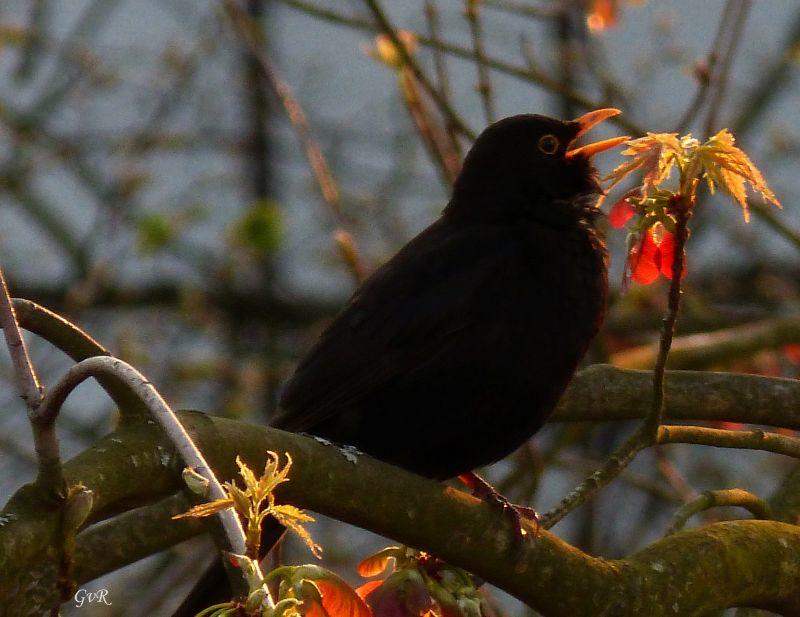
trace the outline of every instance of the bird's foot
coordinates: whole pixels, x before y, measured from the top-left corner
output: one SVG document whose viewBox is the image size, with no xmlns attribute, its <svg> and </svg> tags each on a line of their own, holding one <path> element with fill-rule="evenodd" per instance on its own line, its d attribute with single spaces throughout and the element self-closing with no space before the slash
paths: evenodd
<svg viewBox="0 0 800 617">
<path fill-rule="evenodd" d="M 509 516 L 515 531 L 515 536 L 519 542 L 523 540 L 529 535 L 529 528 L 532 527 L 533 535 L 537 535 L 540 528 L 538 513 L 532 508 L 513 504 L 493 487 L 479 476 L 472 472 L 458 476 L 460 481 L 472 490 L 473 495 L 491 504 L 495 504 L 501 508 L 502 512 Z"/>
</svg>

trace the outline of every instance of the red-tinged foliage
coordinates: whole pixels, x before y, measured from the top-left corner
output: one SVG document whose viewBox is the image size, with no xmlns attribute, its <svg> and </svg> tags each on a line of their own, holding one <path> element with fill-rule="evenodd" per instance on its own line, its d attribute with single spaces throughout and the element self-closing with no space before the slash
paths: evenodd
<svg viewBox="0 0 800 617">
<path fill-rule="evenodd" d="M 341 579 L 322 578 L 312 581 L 321 594 L 321 607 L 316 601 L 306 602 L 304 606 L 305 617 L 372 617 L 369 607 L 365 603 L 361 596 Z"/>
<path fill-rule="evenodd" d="M 364 598 L 374 617 L 420 617 L 430 612 L 433 608 L 433 601 L 422 577 L 414 570 L 400 570 L 391 575 L 384 581 L 365 594 Z"/>
<path fill-rule="evenodd" d="M 660 272 L 670 280 L 673 278 L 674 246 L 675 243 L 673 234 L 663 229 L 661 242 L 658 246 L 660 261 Z M 685 264 L 681 274 L 681 278 L 685 277 L 686 273 Z"/>
<path fill-rule="evenodd" d="M 628 259 L 628 265 L 632 279 L 638 283 L 645 285 L 649 285 L 658 278 L 660 271 L 660 257 L 658 253 L 658 247 L 655 243 L 649 230 L 644 235 L 642 241 L 631 249 Z M 656 263 L 656 259 L 659 259 L 659 263 Z"/>
<path fill-rule="evenodd" d="M 365 583 L 359 587 L 355 591 L 363 600 L 376 589 L 381 586 L 385 582 L 382 580 L 373 580 Z"/>
<path fill-rule="evenodd" d="M 598 32 L 617 25 L 618 19 L 618 0 L 595 0 L 591 3 L 591 7 L 587 15 L 587 24 L 590 30 L 594 32 Z"/>
<path fill-rule="evenodd" d="M 646 231 L 641 242 L 631 249 L 628 260 L 628 265 L 632 280 L 641 284 L 648 285 L 655 281 L 661 274 L 672 280 L 674 255 L 674 246 L 675 242 L 674 235 L 660 226 L 657 234 L 652 227 Z M 680 278 L 685 278 L 687 271 L 685 259 Z"/>
<path fill-rule="evenodd" d="M 397 558 L 401 555 L 402 551 L 397 547 L 392 546 L 382 550 L 366 558 L 359 563 L 357 567 L 358 573 L 363 577 L 368 578 L 383 573 L 389 565 L 389 561 Z"/>
<path fill-rule="evenodd" d="M 800 364 L 800 344 L 788 344 L 783 347 L 783 352 L 785 357 L 791 362 L 795 364 Z"/>
<path fill-rule="evenodd" d="M 628 201 L 626 197 L 616 202 L 610 209 L 608 217 L 610 225 L 617 229 L 621 228 L 636 214 L 636 207 Z"/>
</svg>

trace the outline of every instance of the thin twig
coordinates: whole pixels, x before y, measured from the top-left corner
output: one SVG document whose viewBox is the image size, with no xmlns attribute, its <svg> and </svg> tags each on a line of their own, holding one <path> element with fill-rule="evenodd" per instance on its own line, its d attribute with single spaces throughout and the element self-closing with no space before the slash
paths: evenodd
<svg viewBox="0 0 800 617">
<path fill-rule="evenodd" d="M 729 20 L 731 15 L 732 1 L 730 0 L 726 3 L 719 20 L 715 36 L 706 58 L 705 66 L 697 66 L 695 70 L 695 76 L 698 81 L 697 89 L 692 100 L 677 124 L 676 130 L 680 135 L 686 132 L 705 103 L 709 88 L 716 70 L 716 66 L 722 54 L 722 44 L 725 34 L 729 29 Z"/>
<path fill-rule="evenodd" d="M 749 357 L 760 350 L 775 349 L 787 344 L 800 343 L 800 315 L 789 315 L 744 324 L 722 329 L 677 337 L 671 350 L 668 367 L 678 369 L 701 369 L 717 365 L 728 364 L 740 358 Z M 648 368 L 654 365 L 657 354 L 657 347 L 652 344 L 630 348 L 612 355 L 611 363 L 621 368 Z"/>
<path fill-rule="evenodd" d="M 176 449 L 186 465 L 209 481 L 208 496 L 212 499 L 226 499 L 227 495 L 204 457 L 182 425 L 173 411 L 155 388 L 143 375 L 130 365 L 119 359 L 107 356 L 87 358 L 71 367 L 49 391 L 34 415 L 34 421 L 43 427 L 53 424 L 64 401 L 76 387 L 91 377 L 112 377 L 125 383 L 136 396 L 144 403 L 154 419 L 162 428 Z M 225 550 L 240 555 L 246 554 L 245 535 L 238 516 L 232 509 L 225 509 L 216 514 L 224 532 Z"/>
<path fill-rule="evenodd" d="M 436 103 L 444 117 L 463 135 L 473 141 L 476 137 L 475 131 L 469 128 L 450 103 L 432 83 L 417 61 L 413 57 L 384 12 L 377 0 L 364 0 L 367 7 L 371 12 L 379 28 L 389 39 L 401 57 L 403 64 L 409 67 L 420 84 Z"/>
<path fill-rule="evenodd" d="M 425 13 L 430 39 L 438 45 L 432 49 L 438 89 L 445 100 L 451 105 L 451 87 L 446 58 L 440 46 L 441 41 L 439 13 L 434 0 L 425 0 Z M 460 166 L 462 153 L 461 146 L 456 130 L 451 119 L 445 117 L 445 127 L 453 150 Z"/>
<path fill-rule="evenodd" d="M 477 89 L 480 95 L 487 125 L 493 123 L 496 117 L 489 69 L 487 68 L 479 6 L 481 0 L 466 0 L 465 14 L 469 23 L 475 62 L 478 76 Z"/>
<path fill-rule="evenodd" d="M 556 93 L 561 116 L 565 118 L 573 117 L 573 104 L 564 93 L 572 90 L 575 80 L 575 61 L 572 41 L 573 37 L 573 28 L 570 4 L 561 2 L 559 13 L 552 23 L 556 38 L 556 50 L 558 58 L 558 72 L 560 80 L 564 87 L 563 91 Z"/>
<path fill-rule="evenodd" d="M 676 486 L 670 481 L 665 482 L 650 477 L 644 474 L 634 472 L 627 468 L 619 476 L 620 482 L 626 483 L 631 487 L 666 501 L 680 503 L 686 500 Z M 568 454 L 561 456 L 556 456 L 549 462 L 553 465 L 571 471 L 590 472 L 603 465 L 603 461 L 595 458 L 581 455 Z"/>
<path fill-rule="evenodd" d="M 654 439 L 645 423 L 608 459 L 601 469 L 591 475 L 566 496 L 552 509 L 540 517 L 541 528 L 549 529 L 577 507 L 584 503 L 599 490 L 615 479 L 640 452 L 651 445 L 677 443 L 703 445 L 726 448 L 760 450 L 800 458 L 800 439 L 760 430 L 746 431 L 733 431 L 691 426 L 659 426 Z"/>
<path fill-rule="evenodd" d="M 731 10 L 734 14 L 732 25 L 728 33 L 726 48 L 714 72 L 711 76 L 709 110 L 705 125 L 704 135 L 706 138 L 712 135 L 717 127 L 717 118 L 726 93 L 729 74 L 738 44 L 742 38 L 742 31 L 751 6 L 751 0 L 728 0 L 733 7 Z"/>
<path fill-rule="evenodd" d="M 697 497 L 697 493 L 694 489 L 675 466 L 663 449 L 656 445 L 652 449 L 659 472 L 675 493 L 685 502 L 689 502 Z"/>
<path fill-rule="evenodd" d="M 693 203 L 688 195 L 676 195 L 673 206 L 676 223 L 674 253 L 672 265 L 672 279 L 669 292 L 667 313 L 664 319 L 656 367 L 653 373 L 653 395 L 651 407 L 640 428 L 618 448 L 602 468 L 593 474 L 566 496 L 553 508 L 542 516 L 540 520 L 543 528 L 550 528 L 618 476 L 640 451 L 656 443 L 666 405 L 664 379 L 666 364 L 674 334 L 680 302 L 681 290 L 681 279 L 684 268 L 684 250 L 688 234 L 688 221 L 691 216 Z"/>
<path fill-rule="evenodd" d="M 337 185 L 321 148 L 315 138 L 299 101 L 286 81 L 266 53 L 259 36 L 257 26 L 243 10 L 232 0 L 222 0 L 225 8 L 236 30 L 245 42 L 264 73 L 268 83 L 281 102 L 294 129 L 302 143 L 310 166 L 319 186 L 322 196 L 332 215 L 338 231 L 343 231 L 349 235 L 352 241 L 352 235 L 347 232 L 342 213 L 341 198 Z M 365 278 L 369 270 L 360 257 L 353 240 L 352 249 L 357 259 L 349 259 L 347 255 L 343 255 L 344 262 L 350 266 L 353 275 L 358 282 Z"/>
<path fill-rule="evenodd" d="M 769 112 L 772 103 L 788 86 L 794 73 L 796 65 L 795 57 L 793 53 L 800 41 L 800 9 L 794 15 L 785 40 L 777 48 L 777 53 L 774 61 L 760 71 L 760 77 L 745 103 L 738 106 L 740 110 L 739 114 L 730 124 L 732 132 L 740 138 L 760 121 L 764 114 Z"/>
<path fill-rule="evenodd" d="M 667 312 L 663 322 L 663 326 L 653 376 L 653 401 L 650 413 L 645 420 L 645 428 L 653 438 L 662 422 L 665 406 L 665 399 L 664 378 L 667 360 L 672 344 L 680 304 L 681 290 L 681 280 L 684 269 L 685 256 L 684 251 L 688 235 L 688 223 L 692 210 L 692 204 L 688 195 L 677 195 L 675 201 L 675 213 L 674 256 L 672 266 L 672 279 L 670 283 Z"/>
<path fill-rule="evenodd" d="M 32 429 L 38 465 L 38 481 L 43 488 L 58 498 L 66 497 L 66 487 L 61 467 L 60 450 L 54 424 L 44 426 L 37 422 L 37 414 L 43 400 L 43 390 L 31 361 L 19 327 L 12 300 L 9 295 L 4 276 L 0 270 L 0 325 L 3 329 L 21 396 L 25 402 Z"/>
<path fill-rule="evenodd" d="M 61 316 L 29 300 L 14 298 L 13 304 L 20 327 L 42 338 L 66 354 L 77 362 L 93 356 L 111 356 L 109 351 L 77 326 Z M 134 421 L 145 418 L 149 415 L 146 409 L 138 398 L 132 395 L 129 389 L 115 379 L 99 377 L 100 383 L 118 407 L 122 419 L 126 421 Z"/>
<path fill-rule="evenodd" d="M 765 451 L 796 458 L 800 458 L 800 439 L 757 429 L 746 431 L 735 431 L 695 426 L 680 426 L 666 425 L 659 428 L 656 438 L 656 443 L 661 444 L 679 443 L 701 445 L 724 448 L 745 449 Z"/>
<path fill-rule="evenodd" d="M 447 131 L 434 121 L 431 113 L 426 105 L 414 74 L 406 67 L 402 67 L 399 72 L 398 77 L 404 102 L 430 157 L 439 171 L 445 186 L 450 187 L 454 185 L 460 171 L 461 165 L 460 157 L 452 146 L 453 140 L 447 135 Z"/>
<path fill-rule="evenodd" d="M 616 478 L 641 451 L 647 447 L 647 432 L 643 426 L 622 444 L 612 456 L 607 459 L 603 466 L 588 477 L 567 495 L 555 506 L 540 517 L 540 524 L 542 528 L 549 529 L 561 520 L 573 510 L 586 502 L 589 498 Z"/>
<path fill-rule="evenodd" d="M 585 110 L 593 110 L 605 105 L 567 87 L 557 79 L 549 76 L 542 71 L 538 71 L 487 55 L 486 60 L 487 66 L 494 71 L 508 75 L 525 82 L 534 84 L 555 92 L 560 93 L 578 108 Z M 328 22 L 366 32 L 376 32 L 376 27 L 371 21 L 351 16 L 329 9 L 325 9 L 305 0 L 279 0 L 285 5 Z M 472 48 L 442 41 L 436 41 L 420 33 L 413 33 L 419 44 L 432 49 L 438 49 L 450 55 L 470 61 L 475 60 Z M 640 135 L 645 133 L 644 129 L 624 115 L 618 115 L 609 121 L 633 134 Z"/>
<path fill-rule="evenodd" d="M 675 513 L 672 522 L 665 535 L 670 535 L 682 529 L 691 517 L 696 514 L 715 507 L 740 507 L 749 511 L 758 520 L 772 520 L 772 514 L 771 509 L 767 502 L 753 494 L 742 489 L 708 490 L 697 498 L 681 508 Z"/>
<path fill-rule="evenodd" d="M 2 270 L 0 270 L 0 327 L 2 327 L 14 370 L 21 396 L 27 407 L 30 416 L 41 403 L 43 390 L 29 356 L 26 345 L 20 331 L 15 312 Z"/>
</svg>

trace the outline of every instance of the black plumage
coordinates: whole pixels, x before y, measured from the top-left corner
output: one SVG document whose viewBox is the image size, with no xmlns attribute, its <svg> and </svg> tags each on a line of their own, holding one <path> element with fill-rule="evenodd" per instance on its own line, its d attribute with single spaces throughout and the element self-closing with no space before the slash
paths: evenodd
<svg viewBox="0 0 800 617">
<path fill-rule="evenodd" d="M 446 479 L 498 460 L 513 451 L 541 427 L 566 387 L 603 319 L 607 292 L 607 252 L 595 228 L 597 194 L 601 192 L 590 156 L 625 141 L 622 137 L 574 148 L 574 141 L 595 124 L 620 112 L 600 110 L 567 122 L 536 115 L 520 115 L 501 120 L 483 131 L 467 156 L 450 201 L 440 218 L 407 244 L 363 283 L 301 362 L 282 395 L 280 413 L 271 424 L 277 428 L 308 433 L 353 446 L 377 458 L 432 478 Z M 219 564 L 207 572 L 175 615 L 191 615 L 224 597 L 225 573 Z M 261 547 L 267 551 L 280 536 L 281 528 L 268 520 Z"/>
<path fill-rule="evenodd" d="M 492 462 L 513 451 L 545 422 L 601 324 L 606 300 L 606 250 L 593 225 L 599 186 L 588 156 L 566 154 L 582 127 L 580 121 L 565 122 L 536 115 L 521 115 L 499 121 L 482 133 L 467 157 L 450 201 L 442 215 L 364 282 L 306 356 L 287 385 L 281 401 L 282 411 L 272 424 L 285 430 L 302 431 L 354 446 L 375 457 L 430 477 L 446 479 Z"/>
</svg>

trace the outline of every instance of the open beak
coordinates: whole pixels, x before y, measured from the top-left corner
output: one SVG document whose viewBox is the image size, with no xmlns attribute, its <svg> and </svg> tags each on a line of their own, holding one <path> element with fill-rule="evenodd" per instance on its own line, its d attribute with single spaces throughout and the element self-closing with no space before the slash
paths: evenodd
<svg viewBox="0 0 800 617">
<path fill-rule="evenodd" d="M 588 144 L 575 148 L 571 148 L 567 150 L 566 157 L 571 158 L 578 155 L 588 158 L 606 150 L 613 148 L 627 141 L 631 137 L 627 136 L 620 136 Z M 601 122 L 609 118 L 619 115 L 621 111 L 615 108 L 605 108 L 590 112 L 578 118 L 574 121 L 579 125 L 579 130 L 574 140 L 579 139 L 582 135 Z"/>
</svg>

